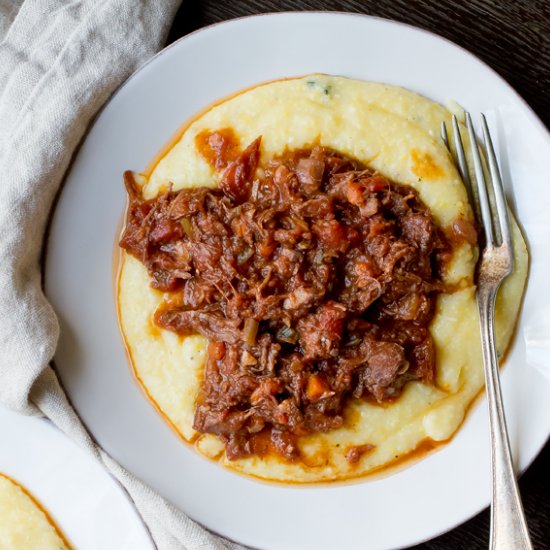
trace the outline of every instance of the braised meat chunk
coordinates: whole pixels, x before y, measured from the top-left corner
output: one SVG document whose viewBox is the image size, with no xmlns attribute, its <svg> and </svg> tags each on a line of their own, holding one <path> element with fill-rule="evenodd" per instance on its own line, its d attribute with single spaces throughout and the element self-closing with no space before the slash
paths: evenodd
<svg viewBox="0 0 550 550">
<path fill-rule="evenodd" d="M 345 404 L 351 399 L 369 399 L 380 403 L 398 398 L 405 384 L 415 379 L 430 385 L 434 381 L 435 350 L 428 328 L 433 316 L 435 297 L 444 290 L 440 276 L 451 245 L 413 188 L 397 184 L 334 151 L 321 147 L 287 152 L 258 169 L 261 141 L 260 137 L 239 153 L 231 150 L 231 160 L 224 164 L 219 189 L 193 188 L 175 192 L 170 189 L 150 201 L 143 198 L 130 172 L 124 175 L 130 202 L 121 246 L 146 266 L 153 286 L 170 296 L 155 314 L 156 325 L 182 335 L 203 334 L 210 342 L 201 391 L 196 403 L 195 430 L 220 436 L 230 459 L 273 451 L 291 460 L 299 459 L 297 436 L 328 431 L 343 426 Z M 208 135 L 208 140 L 222 151 L 223 136 Z"/>
</svg>

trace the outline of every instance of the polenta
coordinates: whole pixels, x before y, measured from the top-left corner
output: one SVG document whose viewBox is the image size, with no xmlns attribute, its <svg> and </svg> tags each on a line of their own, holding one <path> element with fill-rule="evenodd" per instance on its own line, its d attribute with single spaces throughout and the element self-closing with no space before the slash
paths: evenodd
<svg viewBox="0 0 550 550">
<path fill-rule="evenodd" d="M 143 263 L 126 252 L 122 253 L 117 295 L 120 324 L 135 375 L 161 413 L 186 441 L 193 442 L 199 452 L 239 472 L 270 480 L 300 482 L 337 480 L 361 475 L 384 467 L 419 447 L 425 441 L 441 442 L 449 439 L 460 425 L 468 407 L 484 384 L 473 271 L 478 257 L 478 246 L 470 239 L 455 241 L 440 277 L 444 287 L 435 300 L 429 330 L 435 353 L 435 370 L 432 382 L 412 377 L 392 400 L 349 398 L 342 413 L 343 421 L 333 429 L 315 433 L 303 432 L 297 439 L 299 460 L 288 460 L 276 453 L 251 453 L 247 456 L 228 456 L 223 440 L 214 433 L 202 433 L 193 427 L 203 396 L 204 368 L 209 354 L 207 337 L 195 334 L 183 335 L 159 327 L 159 315 L 172 294 L 151 287 L 151 277 Z M 332 151 L 367 168 L 371 184 L 378 175 L 412 192 L 405 199 L 427 206 L 434 224 L 444 235 L 473 218 L 466 191 L 451 156 L 438 136 L 441 122 L 450 123 L 451 113 L 437 103 L 400 87 L 323 75 L 312 75 L 260 85 L 219 103 L 191 122 L 149 174 L 135 175 L 133 185 L 144 201 L 187 188 L 224 186 L 236 151 L 233 145 L 224 149 L 228 162 L 215 165 L 201 149 L 206 136 L 230 132 L 251 157 L 257 165 L 259 174 L 270 174 L 271 162 L 285 153 L 315 148 Z M 515 269 L 500 289 L 496 310 L 496 328 L 499 353 L 504 354 L 511 341 L 527 275 L 527 251 L 519 229 L 513 222 Z M 327 399 L 332 392 L 320 376 L 306 387 L 311 399 Z M 316 234 L 318 239 L 328 239 L 339 228 L 326 222 Z M 253 193 L 253 173 L 232 175 L 252 188 L 246 193 Z M 237 188 L 227 190 L 237 203 L 243 200 Z M 223 141 L 210 144 L 210 149 L 223 152 Z M 257 360 L 249 354 L 240 359 L 251 366 Z M 300 303 L 304 296 L 295 293 L 286 299 Z M 411 361 L 399 358 L 403 372 Z M 348 188 L 347 200 L 355 204 L 355 197 Z M 334 318 L 340 305 L 329 305 Z M 189 230 L 182 215 L 182 231 Z M 251 253 L 238 260 L 247 263 Z M 288 331 L 281 339 L 291 342 Z M 162 239 L 162 228 L 157 228 L 158 239 Z"/>
</svg>

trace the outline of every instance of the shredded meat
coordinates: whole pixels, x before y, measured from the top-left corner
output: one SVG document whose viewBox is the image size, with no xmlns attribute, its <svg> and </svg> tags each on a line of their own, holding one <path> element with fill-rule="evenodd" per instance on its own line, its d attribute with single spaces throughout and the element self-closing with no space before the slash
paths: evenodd
<svg viewBox="0 0 550 550">
<path fill-rule="evenodd" d="M 345 457 L 352 466 L 358 464 L 362 457 L 364 455 L 370 452 L 375 449 L 375 446 L 370 444 L 363 445 L 357 446 L 352 447 L 346 452 Z"/>
<path fill-rule="evenodd" d="M 260 146 L 260 137 L 224 167 L 219 189 L 194 188 L 175 192 L 169 190 L 152 200 L 143 200 L 130 172 L 124 176 L 130 202 L 121 246 L 147 266 L 153 287 L 172 295 L 158 310 L 154 320 L 159 326 L 182 335 L 200 333 L 209 339 L 210 347 L 194 421 L 195 429 L 221 436 L 230 459 L 265 452 L 266 444 L 290 460 L 298 458 L 297 436 L 331 430 L 343 424 L 343 408 L 350 398 L 369 399 L 381 402 L 397 398 L 408 381 L 434 382 L 434 345 L 428 331 L 436 294 L 443 290 L 440 276 L 443 259 L 449 255 L 449 243 L 412 187 L 398 185 L 333 151 L 319 147 L 287 153 L 264 166 L 260 177 L 256 177 Z M 471 228 L 462 225 L 454 232 L 473 239 Z"/>
</svg>

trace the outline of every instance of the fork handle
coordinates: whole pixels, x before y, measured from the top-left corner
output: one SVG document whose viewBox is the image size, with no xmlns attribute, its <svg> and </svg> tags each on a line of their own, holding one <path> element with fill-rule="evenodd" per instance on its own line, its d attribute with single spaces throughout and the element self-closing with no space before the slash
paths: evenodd
<svg viewBox="0 0 550 550">
<path fill-rule="evenodd" d="M 491 517 L 490 550 L 533 550 L 529 535 L 516 479 L 513 468 L 500 387 L 499 366 L 495 344 L 494 323 L 495 301 L 499 284 L 491 285 L 480 285 L 478 289 L 478 304 L 481 332 L 481 338 L 489 413 L 491 441 L 492 494 Z"/>
</svg>

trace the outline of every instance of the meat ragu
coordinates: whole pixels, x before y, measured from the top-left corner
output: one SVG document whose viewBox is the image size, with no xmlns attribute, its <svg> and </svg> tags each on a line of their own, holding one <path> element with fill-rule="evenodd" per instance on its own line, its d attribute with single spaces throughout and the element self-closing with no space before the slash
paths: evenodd
<svg viewBox="0 0 550 550">
<path fill-rule="evenodd" d="M 167 292 L 169 297 L 156 312 L 155 324 L 180 335 L 202 334 L 210 341 L 202 386 L 196 405 L 194 429 L 222 437 L 229 459 L 275 451 L 290 460 L 299 459 L 297 436 L 332 430 L 343 425 L 345 404 L 351 399 L 368 399 L 380 403 L 398 398 L 406 382 L 417 380 L 429 385 L 434 382 L 435 352 L 428 326 L 433 316 L 435 296 L 444 289 L 440 276 L 451 246 L 412 187 L 398 185 L 334 151 L 321 147 L 287 152 L 259 169 L 260 137 L 224 166 L 218 189 L 196 188 L 175 192 L 170 190 L 151 200 L 144 200 L 130 172 L 124 174 L 130 205 L 121 246 L 147 266 L 153 288 Z"/>
</svg>

